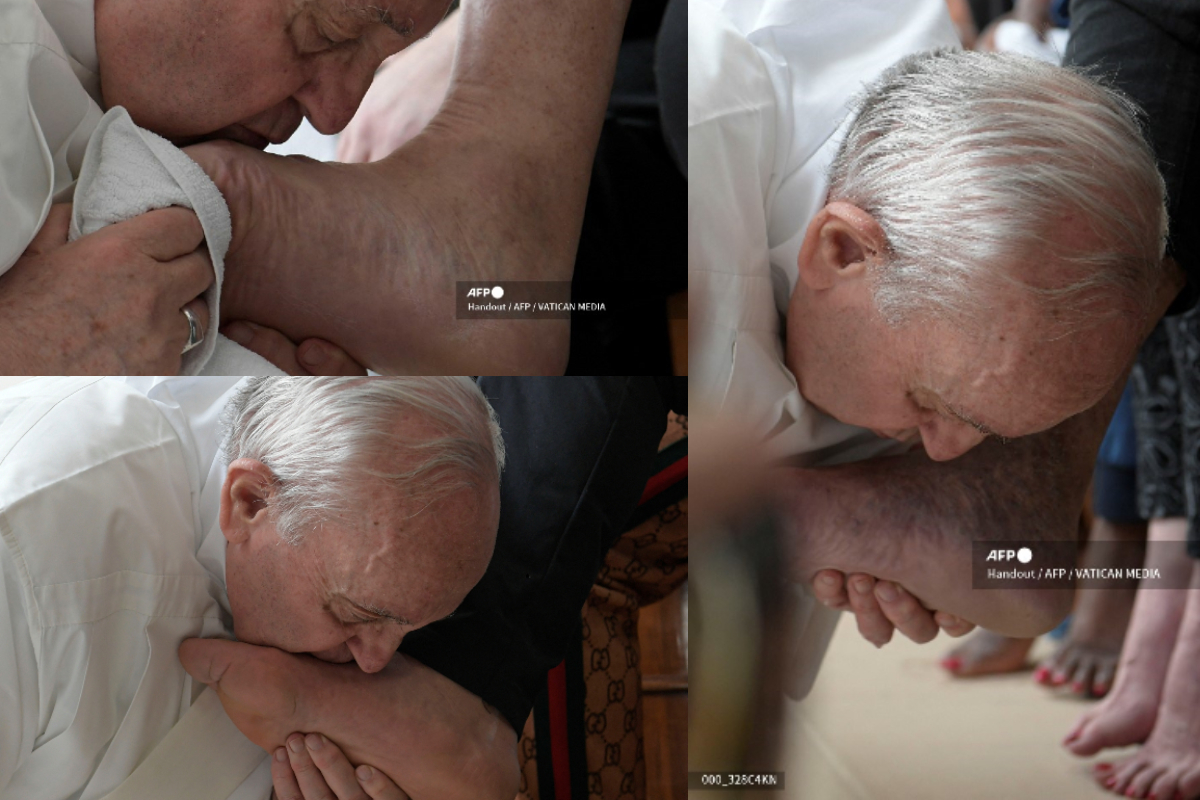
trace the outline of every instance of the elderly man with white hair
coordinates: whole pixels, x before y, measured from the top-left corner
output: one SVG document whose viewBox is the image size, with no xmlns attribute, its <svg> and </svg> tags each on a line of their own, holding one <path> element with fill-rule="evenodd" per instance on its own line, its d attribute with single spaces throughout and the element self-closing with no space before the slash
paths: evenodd
<svg viewBox="0 0 1200 800">
<path fill-rule="evenodd" d="M 488 566 L 496 536 L 504 448 L 494 414 L 478 387 L 467 378 L 357 379 L 46 379 L 27 382 L 0 394 L 0 783 L 2 798 L 106 797 L 124 782 L 188 712 L 204 684 L 190 678 L 175 655 L 185 638 L 227 636 L 343 665 L 341 681 L 391 680 L 399 670 L 424 683 L 440 709 L 354 785 L 372 797 L 404 797 L 380 772 L 405 773 L 411 797 L 479 796 L 483 769 L 516 770 L 506 725 L 476 700 L 466 712 L 449 681 L 394 653 L 406 633 L 451 614 Z M 157 764 L 159 785 L 175 797 L 225 796 L 265 799 L 271 791 L 271 757 L 240 738 L 242 772 L 233 772 L 211 730 L 200 726 L 185 743 L 202 779 L 181 782 L 179 769 Z M 428 768 L 427 759 L 449 736 L 480 757 L 448 771 Z M 405 731 L 406 706 L 389 709 L 398 731 Z M 516 776 L 499 775 L 491 780 L 504 786 Z M 240 737 L 229 726 L 219 738 Z"/>
<path fill-rule="evenodd" d="M 1166 222 L 1162 183 L 1130 102 L 1088 78 L 1028 59 L 954 51 L 955 34 L 940 0 L 828 4 L 783 0 L 748 7 L 719 0 L 691 0 L 689 20 L 689 272 L 699 318 L 693 334 L 694 382 L 703 408 L 748 420 L 774 454 L 799 464 L 782 475 L 782 497 L 795 529 L 791 574 L 830 605 L 855 609 L 864 635 L 881 644 L 896 626 L 920 641 L 937 635 L 931 607 L 955 614 L 937 619 L 956 634 L 975 624 L 1026 635 L 1048 630 L 1067 611 L 1063 592 L 971 592 L 971 539 L 1070 537 L 1099 437 L 1137 347 L 1180 285 L 1162 256 Z"/>
<path fill-rule="evenodd" d="M 295 341 L 315 337 L 334 342 L 371 369 L 406 374 L 562 372 L 567 346 L 567 321 L 459 320 L 451 303 L 460 280 L 570 280 L 592 163 L 629 0 L 546 6 L 526 0 L 470 0 L 462 4 L 459 46 L 449 93 L 428 133 L 378 164 L 341 167 L 263 156 L 253 150 L 286 140 L 306 117 L 321 133 L 337 133 L 349 122 L 382 60 L 427 35 L 446 13 L 450 0 L 225 0 L 197 3 L 180 0 L 0 0 L 0 99 L 9 111 L 0 120 L 0 365 L 6 374 L 150 374 L 178 372 L 182 350 L 219 322 L 245 320 L 278 329 Z M 102 115 L 120 105 L 140 127 L 184 147 L 213 174 L 233 213 L 222 320 L 212 320 L 202 295 L 214 281 L 212 261 L 227 237 L 202 229 L 195 214 L 148 191 L 147 212 L 67 242 L 73 193 Z M 275 361 L 298 355 L 302 369 L 326 371 L 336 349 L 318 341 L 297 347 L 275 339 Z"/>
</svg>

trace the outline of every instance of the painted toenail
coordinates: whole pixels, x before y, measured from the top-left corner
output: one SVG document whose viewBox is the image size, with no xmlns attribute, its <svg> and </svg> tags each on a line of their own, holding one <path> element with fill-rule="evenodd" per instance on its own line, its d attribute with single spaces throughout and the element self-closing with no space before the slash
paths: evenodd
<svg viewBox="0 0 1200 800">
<path fill-rule="evenodd" d="M 1050 670 L 1045 667 L 1039 667 L 1035 672 L 1033 676 L 1035 682 L 1042 683 L 1046 682 L 1050 675 Z"/>
<path fill-rule="evenodd" d="M 1092 690 L 1093 694 L 1097 696 L 1101 696 L 1107 693 L 1110 687 L 1106 684 L 1094 684 Z"/>
<path fill-rule="evenodd" d="M 1072 684 L 1072 688 L 1075 693 L 1081 693 L 1085 690 L 1082 682 L 1075 682 Z"/>
<path fill-rule="evenodd" d="M 956 657 L 948 657 L 941 662 L 941 666 L 945 669 L 951 672 L 956 672 L 960 670 L 962 666 L 962 663 L 960 659 Z"/>
</svg>

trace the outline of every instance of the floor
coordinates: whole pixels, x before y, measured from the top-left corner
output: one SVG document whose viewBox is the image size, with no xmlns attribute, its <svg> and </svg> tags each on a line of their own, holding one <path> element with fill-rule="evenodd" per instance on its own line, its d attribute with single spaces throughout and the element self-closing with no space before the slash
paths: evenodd
<svg viewBox="0 0 1200 800">
<path fill-rule="evenodd" d="M 1084 760 L 1072 756 L 1058 744 L 1089 702 L 1050 694 L 1031 683 L 1030 672 L 966 681 L 952 679 L 935 663 L 950 646 L 945 636 L 921 647 L 901 638 L 878 650 L 857 635 L 851 615 L 843 615 L 811 695 L 803 704 L 790 704 L 785 786 L 787 800 L 1112 800 L 1115 796 L 1099 788 L 1090 778 L 1090 763 L 1135 750 L 1107 751 L 1100 757 Z M 1054 646 L 1043 637 L 1034 652 L 1036 658 Z"/>
<path fill-rule="evenodd" d="M 688 666 L 687 631 L 687 589 L 686 584 L 658 603 L 643 608 L 639 615 L 643 696 L 643 722 L 647 793 L 648 800 L 682 800 L 686 797 Z"/>
</svg>

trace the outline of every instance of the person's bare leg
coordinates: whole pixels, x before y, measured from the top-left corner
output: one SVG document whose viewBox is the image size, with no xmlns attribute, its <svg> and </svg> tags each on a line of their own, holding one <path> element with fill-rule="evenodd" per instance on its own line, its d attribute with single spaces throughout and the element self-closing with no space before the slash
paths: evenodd
<svg viewBox="0 0 1200 800">
<path fill-rule="evenodd" d="M 296 342 L 313 336 L 337 343 L 362 364 L 383 372 L 498 374 L 555 373 L 565 368 L 568 320 L 473 320 L 456 318 L 457 281 L 570 281 L 594 155 L 612 79 L 629 0 L 593 0 L 549 5 L 531 0 L 465 0 L 460 11 L 460 36 L 449 91 L 440 111 L 423 132 L 383 161 L 360 165 L 334 165 L 270 156 L 228 143 L 205 143 L 187 150 L 214 179 L 230 204 L 234 230 L 222 296 L 222 320 L 247 319 L 278 330 Z"/>
<path fill-rule="evenodd" d="M 1105 769 L 1098 769 L 1097 778 L 1114 792 L 1128 797 L 1193 800 L 1200 795 L 1200 682 L 1197 678 L 1197 666 L 1200 662 L 1200 561 L 1192 560 L 1191 588 L 1187 595 L 1179 631 L 1166 673 L 1166 678 L 1152 731 L 1144 746 L 1135 754 Z"/>
<path fill-rule="evenodd" d="M 1136 588 L 1115 588 L 1108 589 L 1078 589 L 1068 633 L 1056 652 L 1041 663 L 1033 675 L 1038 684 L 1056 687 L 1069 683 L 1072 693 L 1083 696 L 1103 697 L 1111 687 L 1136 594 Z M 1083 553 L 1081 568 L 1116 568 L 1129 566 L 1130 548 L 1145 542 L 1147 526 L 1143 523 L 1133 524 L 1117 524 L 1097 517 L 1091 529 L 1090 541 Z"/>
<path fill-rule="evenodd" d="M 1174 648 L 1188 593 L 1180 588 L 1138 591 L 1118 666 L 1115 684 L 1112 690 L 1099 705 L 1083 714 L 1064 741 L 1064 745 L 1076 755 L 1089 756 L 1104 748 L 1127 745 L 1143 741 L 1153 728 L 1166 676 L 1168 661 Z M 1183 585 L 1193 564 L 1180 547 L 1178 554 L 1164 560 L 1153 546 L 1155 542 L 1182 542 L 1186 534 L 1186 520 L 1178 518 L 1151 521 L 1149 528 L 1149 548 L 1146 566 L 1159 569 L 1162 575 L 1174 585 Z"/>
</svg>

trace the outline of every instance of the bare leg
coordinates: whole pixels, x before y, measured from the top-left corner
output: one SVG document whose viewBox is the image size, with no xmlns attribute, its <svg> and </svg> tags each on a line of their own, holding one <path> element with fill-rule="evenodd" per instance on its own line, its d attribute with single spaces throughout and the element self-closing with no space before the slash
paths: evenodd
<svg viewBox="0 0 1200 800">
<path fill-rule="evenodd" d="M 1153 730 L 1139 752 L 1107 769 L 1098 769 L 1098 779 L 1112 791 L 1129 797 L 1182 798 L 1188 800 L 1200 797 L 1200 682 L 1197 678 L 1197 665 L 1200 661 L 1200 562 L 1193 560 L 1191 590 L 1187 592 L 1182 620 L 1171 656 Z"/>
<path fill-rule="evenodd" d="M 1138 592 L 1121 656 L 1113 689 L 1099 705 L 1083 715 L 1064 741 L 1064 746 L 1079 756 L 1091 755 L 1106 747 L 1121 746 L 1143 741 L 1153 728 L 1166 677 L 1168 660 L 1174 648 L 1188 593 L 1184 590 L 1158 589 Z M 1186 520 L 1179 518 L 1152 521 L 1149 528 L 1149 542 L 1183 541 L 1186 533 Z M 1164 577 L 1170 576 L 1175 585 L 1181 585 L 1192 565 L 1182 550 L 1177 558 L 1165 563 L 1150 563 L 1157 558 L 1152 548 L 1146 566 L 1160 569 Z"/>
</svg>

